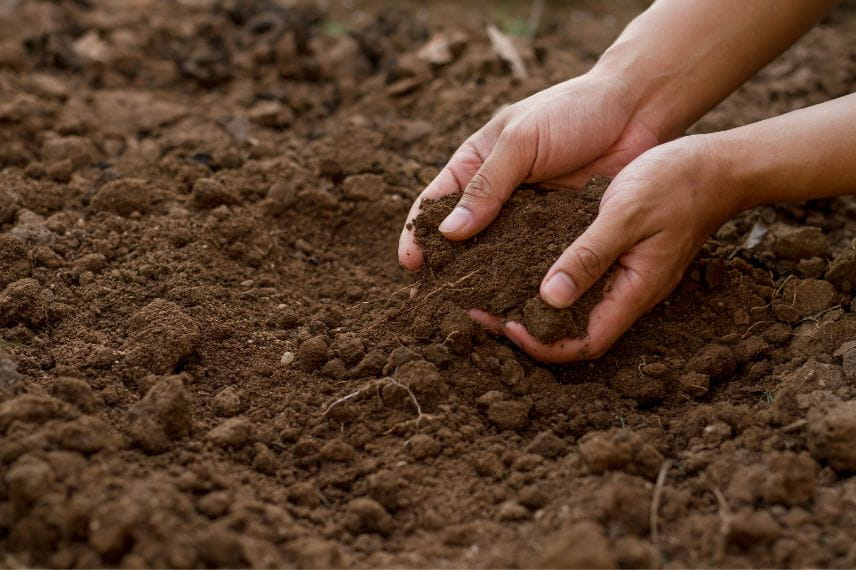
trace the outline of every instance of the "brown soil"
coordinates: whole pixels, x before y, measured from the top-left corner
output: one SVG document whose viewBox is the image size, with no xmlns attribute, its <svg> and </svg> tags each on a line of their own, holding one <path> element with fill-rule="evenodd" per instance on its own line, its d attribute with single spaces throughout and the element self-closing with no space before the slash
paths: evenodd
<svg viewBox="0 0 856 570">
<path fill-rule="evenodd" d="M 760 208 L 728 223 L 711 239 L 673 295 L 644 318 L 602 360 L 570 366 L 542 366 L 470 324 L 457 301 L 423 317 L 395 257 L 396 238 L 411 202 L 459 143 L 502 105 L 588 68 L 640 4 L 550 6 L 535 40 L 516 37 L 531 76 L 521 82 L 493 52 L 483 29 L 487 21 L 526 22 L 529 7 L 444 4 L 336 8 L 257 1 L 30 2 L 0 2 L 0 565 L 6 567 L 352 567 L 697 566 L 850 567 L 856 565 L 856 385 L 856 318 L 851 301 L 856 280 L 856 202 L 851 198 Z M 856 87 L 856 61 L 849 57 L 856 12 L 848 3 L 695 127 L 696 132 L 728 127 L 849 92 Z M 521 212 L 578 195 L 523 190 Z"/>
<path fill-rule="evenodd" d="M 415 327 L 432 327 L 447 317 L 450 303 L 464 311 L 477 307 L 494 314 L 523 322 L 531 333 L 545 342 L 582 336 L 586 330 L 589 312 L 600 300 L 607 277 L 593 287 L 569 309 L 557 310 L 542 301 L 538 292 L 541 280 L 558 255 L 572 243 L 595 220 L 600 200 L 609 183 L 608 178 L 594 177 L 582 192 L 539 189 L 517 189 L 498 217 L 485 231 L 465 242 L 449 242 L 437 230 L 437 226 L 451 211 L 460 196 L 450 196 L 435 202 L 426 201 L 414 222 L 415 235 L 425 254 L 425 265 L 417 278 L 419 294 L 414 301 L 417 306 Z"/>
</svg>

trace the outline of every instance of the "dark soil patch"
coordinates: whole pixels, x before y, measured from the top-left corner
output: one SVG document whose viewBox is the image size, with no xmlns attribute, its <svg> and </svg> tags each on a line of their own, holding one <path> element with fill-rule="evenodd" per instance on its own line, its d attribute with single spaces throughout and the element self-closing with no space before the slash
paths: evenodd
<svg viewBox="0 0 856 570">
<path fill-rule="evenodd" d="M 548 10 L 535 40 L 515 36 L 531 76 L 519 81 L 492 49 L 484 30 L 488 21 L 527 21 L 529 5 L 402 4 L 342 9 L 339 3 L 193 2 L 63 2 L 32 0 L 0 5 L 0 567 L 30 567 L 850 567 L 856 566 L 853 403 L 856 399 L 856 319 L 851 298 L 856 277 L 856 202 L 849 198 L 756 209 L 726 224 L 713 237 L 670 298 L 647 315 L 601 360 L 568 366 L 542 366 L 472 324 L 464 311 L 476 289 L 409 300 L 409 277 L 397 265 L 394 246 L 409 206 L 459 143 L 503 105 L 587 69 L 642 3 L 625 11 L 585 2 Z M 846 5 L 695 127 L 698 131 L 731 127 L 842 94 L 856 89 L 856 61 L 847 58 L 856 28 L 856 11 Z M 478 304 L 523 320 L 546 263 L 586 224 L 576 216 L 536 250 L 525 245 L 467 267 L 491 287 Z M 522 189 L 502 218 L 509 247 L 535 223 L 514 217 L 578 210 L 580 194 Z M 437 287 L 467 275 L 458 263 L 477 253 L 484 237 L 451 247 L 454 254 L 424 277 Z M 518 263 L 519 289 L 485 276 Z M 507 252 L 532 252 L 532 265 Z"/>
<path fill-rule="evenodd" d="M 607 178 L 594 177 L 583 191 L 553 190 L 530 188 L 516 190 L 495 221 L 477 236 L 464 242 L 449 242 L 437 230 L 437 226 L 453 208 L 460 196 L 455 195 L 423 203 L 422 211 L 414 221 L 416 239 L 425 254 L 425 266 L 418 276 L 417 319 L 433 316 L 441 321 L 449 301 L 462 310 L 480 308 L 492 314 L 523 322 L 532 334 L 547 343 L 564 338 L 582 336 L 586 330 L 589 312 L 599 301 L 609 277 L 604 277 L 570 308 L 557 310 L 543 302 L 538 293 L 541 280 L 555 260 L 595 219 L 600 200 L 609 183 Z"/>
</svg>

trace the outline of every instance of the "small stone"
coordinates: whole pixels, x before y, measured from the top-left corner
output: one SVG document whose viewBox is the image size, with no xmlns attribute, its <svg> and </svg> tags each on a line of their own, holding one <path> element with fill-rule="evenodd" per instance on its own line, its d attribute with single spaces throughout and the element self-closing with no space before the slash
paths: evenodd
<svg viewBox="0 0 856 570">
<path fill-rule="evenodd" d="M 92 210 L 98 212 L 110 212 L 126 217 L 135 212 L 146 213 L 150 207 L 151 201 L 151 191 L 148 184 L 145 180 L 136 178 L 123 178 L 108 182 L 95 192 L 90 201 L 89 205 Z"/>
<path fill-rule="evenodd" d="M 242 409 L 241 400 L 239 391 L 233 386 L 228 386 L 215 395 L 212 402 L 214 411 L 217 415 L 229 417 L 239 414 Z"/>
<path fill-rule="evenodd" d="M 505 393 L 497 390 L 490 390 L 478 398 L 476 402 L 479 407 L 487 408 L 494 403 L 502 401 L 507 400 L 509 396 Z"/>
<path fill-rule="evenodd" d="M 528 425 L 531 405 L 526 402 L 508 400 L 491 403 L 488 407 L 488 418 L 501 430 L 509 430 L 518 431 L 524 428 Z"/>
<path fill-rule="evenodd" d="M 394 523 L 393 519 L 383 506 L 373 499 L 365 498 L 357 498 L 347 504 L 343 519 L 345 528 L 354 534 L 367 533 L 376 533 L 387 536 L 393 529 Z"/>
<path fill-rule="evenodd" d="M 416 434 L 409 440 L 407 445 L 412 455 L 417 461 L 436 456 L 441 451 L 441 446 L 434 437 L 426 434 Z"/>
<path fill-rule="evenodd" d="M 736 367 L 735 359 L 731 349 L 726 346 L 717 344 L 711 344 L 704 347 L 689 360 L 686 366 L 687 371 L 691 372 L 695 372 L 708 375 L 713 379 L 721 379 L 733 373 Z"/>
<path fill-rule="evenodd" d="M 238 448 L 244 446 L 252 440 L 254 435 L 254 427 L 251 421 L 244 417 L 234 417 L 226 420 L 211 430 L 206 434 L 205 439 L 220 447 L 225 447 Z"/>
<path fill-rule="evenodd" d="M 253 122 L 262 126 L 273 128 L 284 128 L 289 126 L 294 120 L 294 114 L 290 107 L 278 101 L 272 100 L 262 100 L 254 104 L 248 111 L 247 116 Z"/>
<path fill-rule="evenodd" d="M 780 224 L 776 224 L 771 229 L 776 239 L 772 247 L 773 253 L 780 259 L 796 261 L 803 259 L 815 257 L 826 257 L 829 247 L 828 240 L 820 228 L 808 226 L 793 227 Z"/>
<path fill-rule="evenodd" d="M 504 522 L 509 522 L 525 520 L 529 518 L 529 511 L 522 505 L 514 501 L 505 501 L 499 507 L 497 513 L 497 520 Z"/>
<path fill-rule="evenodd" d="M 836 470 L 848 472 L 856 471 L 856 400 L 812 407 L 807 415 L 808 423 L 808 435 L 807 439 L 809 451 L 816 460 L 826 462 Z"/>
<path fill-rule="evenodd" d="M 289 367 L 295 361 L 296 357 L 295 353 L 290 351 L 285 351 L 282 355 L 280 359 L 280 365 L 285 367 Z"/>
<path fill-rule="evenodd" d="M 133 439 L 145 450 L 151 453 L 160 453 L 169 449 L 173 441 L 189 434 L 192 426 L 192 405 L 190 397 L 185 388 L 183 379 L 179 376 L 171 376 L 162 380 L 150 389 L 144 398 L 139 401 L 129 412 L 129 431 Z"/>
</svg>

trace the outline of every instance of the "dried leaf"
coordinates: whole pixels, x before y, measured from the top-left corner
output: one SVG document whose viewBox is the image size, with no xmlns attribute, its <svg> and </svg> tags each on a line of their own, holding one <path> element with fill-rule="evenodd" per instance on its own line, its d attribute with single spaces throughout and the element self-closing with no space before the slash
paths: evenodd
<svg viewBox="0 0 856 570">
<path fill-rule="evenodd" d="M 528 75 L 526 66 L 519 52 L 510 38 L 504 34 L 492 24 L 487 25 L 487 32 L 493 47 L 499 57 L 510 65 L 513 75 L 520 79 L 525 79 Z"/>
</svg>

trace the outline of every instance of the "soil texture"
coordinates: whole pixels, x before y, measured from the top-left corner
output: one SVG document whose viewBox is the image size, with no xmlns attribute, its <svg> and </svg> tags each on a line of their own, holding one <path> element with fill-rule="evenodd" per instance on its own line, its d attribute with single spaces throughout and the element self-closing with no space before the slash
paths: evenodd
<svg viewBox="0 0 856 570">
<path fill-rule="evenodd" d="M 501 220 L 509 247 L 537 224 L 545 257 L 525 259 L 500 248 L 493 229 L 463 245 L 437 244 L 417 299 L 408 298 L 412 278 L 397 266 L 396 240 L 411 203 L 459 144 L 502 106 L 586 70 L 645 2 L 547 4 L 537 30 L 531 29 L 529 3 L 358 3 L 198 0 L 191 1 L 0 1 L 0 567 L 439 567 L 856 567 L 856 312 L 856 201 L 851 197 L 755 209 L 729 222 L 713 235 L 672 295 L 643 318 L 604 358 L 570 366 L 543 366 L 474 326 L 463 311 L 471 298 L 502 314 L 524 320 L 543 268 L 593 216 L 597 202 L 579 193 L 521 188 Z M 856 88 L 856 9 L 847 3 L 694 127 L 694 133 L 727 128 L 848 93 Z M 486 24 L 495 22 L 520 53 L 513 66 L 491 46 Z M 429 206 L 432 221 L 448 203 Z M 494 258 L 471 259 L 490 246 Z"/>
</svg>

